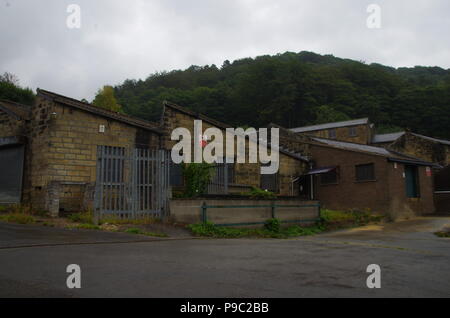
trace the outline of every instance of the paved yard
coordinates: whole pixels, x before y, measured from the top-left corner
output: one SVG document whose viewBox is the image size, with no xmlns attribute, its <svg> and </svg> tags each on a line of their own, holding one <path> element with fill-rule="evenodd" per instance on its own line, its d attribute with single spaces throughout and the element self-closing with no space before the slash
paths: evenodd
<svg viewBox="0 0 450 318">
<path fill-rule="evenodd" d="M 214 239 L 154 239 L 142 236 L 79 230 L 75 231 L 35 226 L 24 226 L 0 223 L 0 297 L 118 297 L 328 297 L 366 296 L 411 297 L 450 297 L 450 239 L 437 238 L 432 233 L 450 223 L 450 218 L 423 218 L 382 226 L 372 226 L 315 236 L 289 240 L 249 239 L 218 240 Z M 67 264 L 79 264 L 81 268 L 81 290 L 69 290 L 66 286 L 66 268 Z M 380 264 L 382 289 L 371 290 L 366 287 L 366 268 L 368 264 Z"/>
</svg>

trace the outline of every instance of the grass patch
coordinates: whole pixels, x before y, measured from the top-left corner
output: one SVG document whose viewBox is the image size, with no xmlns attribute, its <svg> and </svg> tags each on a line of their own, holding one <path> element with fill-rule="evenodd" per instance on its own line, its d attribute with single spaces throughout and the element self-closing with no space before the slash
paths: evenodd
<svg viewBox="0 0 450 318">
<path fill-rule="evenodd" d="M 375 215 L 369 211 L 363 211 L 355 210 L 343 211 L 337 210 L 321 209 L 321 220 L 322 224 L 328 227 L 329 229 L 334 228 L 344 227 L 360 226 L 373 222 L 378 222 L 382 220 L 385 216 L 381 215 Z"/>
<path fill-rule="evenodd" d="M 199 236 L 219 238 L 241 238 L 248 237 L 271 238 L 286 238 L 303 236 L 316 234 L 322 232 L 325 228 L 319 224 L 307 227 L 303 227 L 295 225 L 284 228 L 273 226 L 273 219 L 271 219 L 264 228 L 241 228 L 219 227 L 209 222 L 206 223 L 189 225 L 188 227 L 194 235 Z"/>
<path fill-rule="evenodd" d="M 10 223 L 27 224 L 31 224 L 36 222 L 36 219 L 32 216 L 27 214 L 21 213 L 8 213 L 6 214 L 1 214 L 0 217 L 0 221 L 8 222 Z"/>
<path fill-rule="evenodd" d="M 108 217 L 110 218 L 102 218 L 99 223 L 102 224 L 123 225 L 131 224 L 132 225 L 144 225 L 153 224 L 161 222 L 159 219 L 149 217 L 137 219 L 124 219 L 112 217 Z"/>
<path fill-rule="evenodd" d="M 85 212 L 81 213 L 73 213 L 68 215 L 67 218 L 71 221 L 76 223 L 93 224 L 93 217 L 92 213 L 88 212 Z"/>
<path fill-rule="evenodd" d="M 133 234 L 137 234 L 149 236 L 154 237 L 168 237 L 168 235 L 163 233 L 158 233 L 142 231 L 141 229 L 135 228 L 129 228 L 124 231 L 126 233 Z"/>
<path fill-rule="evenodd" d="M 188 229 L 196 236 L 220 238 L 242 238 L 246 237 L 273 238 L 287 238 L 305 236 L 317 234 L 326 231 L 364 225 L 373 222 L 380 222 L 385 216 L 374 215 L 369 211 L 338 211 L 323 209 L 321 211 L 321 220 L 310 226 L 304 226 L 294 225 L 287 227 L 281 227 L 281 222 L 277 219 L 271 219 L 267 220 L 263 228 L 239 228 L 223 227 L 215 226 L 212 222 L 188 225 Z"/>
<path fill-rule="evenodd" d="M 81 223 L 83 224 L 72 225 L 74 226 L 70 226 L 66 227 L 69 229 L 79 229 L 96 230 L 100 230 L 100 227 L 89 223 Z"/>
<path fill-rule="evenodd" d="M 435 232 L 434 234 L 439 237 L 444 238 L 450 238 L 450 232 L 438 231 L 440 232 Z"/>
</svg>

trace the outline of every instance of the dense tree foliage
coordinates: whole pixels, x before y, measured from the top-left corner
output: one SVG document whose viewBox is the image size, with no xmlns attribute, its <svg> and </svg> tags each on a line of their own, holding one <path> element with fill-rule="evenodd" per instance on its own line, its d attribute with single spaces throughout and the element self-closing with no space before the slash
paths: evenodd
<svg viewBox="0 0 450 318">
<path fill-rule="evenodd" d="M 361 62 L 308 52 L 293 53 L 288 52 L 274 56 L 262 56 L 237 60 L 233 62 L 225 61 L 221 67 L 211 66 L 192 66 L 187 69 L 152 74 L 145 80 L 128 80 L 115 87 L 115 95 L 126 113 L 156 122 L 160 117 L 162 101 L 168 100 L 236 126 L 248 125 L 256 127 L 264 126 L 272 122 L 287 127 L 295 127 L 351 118 L 369 117 L 379 128 L 379 132 L 388 132 L 408 128 L 419 133 L 437 137 L 450 138 L 450 71 L 437 67 L 392 68 L 378 64 L 369 65 Z"/>
<path fill-rule="evenodd" d="M 6 72 L 0 75 L 0 99 L 8 100 L 27 105 L 32 105 L 34 100 L 35 96 L 32 90 L 28 88 L 23 88 L 19 85 L 19 81 L 17 77 L 13 74 Z"/>
<path fill-rule="evenodd" d="M 114 95 L 114 88 L 111 86 L 105 85 L 103 88 L 98 91 L 92 103 L 94 105 L 98 107 L 102 108 L 116 112 L 123 112 L 121 105 L 118 103 Z"/>
</svg>

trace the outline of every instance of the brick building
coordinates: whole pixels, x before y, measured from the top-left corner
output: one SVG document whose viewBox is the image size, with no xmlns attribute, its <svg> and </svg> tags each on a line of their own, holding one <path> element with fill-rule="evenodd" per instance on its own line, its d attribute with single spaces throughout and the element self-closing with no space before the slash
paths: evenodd
<svg viewBox="0 0 450 318">
<path fill-rule="evenodd" d="M 324 207 L 332 209 L 369 209 L 374 212 L 387 214 L 394 218 L 416 215 L 432 214 L 435 210 L 433 199 L 433 168 L 435 164 L 412 157 L 378 147 L 318 138 L 313 138 L 310 147 L 315 168 L 308 173 L 314 180 L 313 197 L 321 202 Z"/>
<path fill-rule="evenodd" d="M 194 137 L 194 120 L 202 120 L 203 131 L 213 127 L 225 132 L 229 125 L 177 105 L 165 102 L 160 123 L 153 123 L 103 109 L 67 97 L 43 90 L 38 90 L 36 100 L 32 107 L 0 100 L 0 203 L 29 203 L 36 209 L 51 210 L 55 215 L 60 211 L 76 211 L 92 207 L 94 189 L 97 179 L 98 158 L 97 153 L 99 146 L 127 149 L 171 149 L 176 142 L 171 140 L 171 134 L 174 128 L 185 127 Z M 414 138 L 419 138 L 430 152 L 423 151 L 424 157 L 416 156 L 418 151 L 409 151 L 408 145 L 413 143 L 407 132 L 388 145 L 406 153 L 369 145 L 374 141 L 373 126 L 366 118 L 352 121 L 319 125 L 290 130 L 280 127 L 280 146 L 275 150 L 279 150 L 279 171 L 273 175 L 261 175 L 260 164 L 246 163 L 226 164 L 228 193 L 240 193 L 256 187 L 272 191 L 281 196 L 287 196 L 319 199 L 326 207 L 336 209 L 369 208 L 375 212 L 389 213 L 394 217 L 405 214 L 424 214 L 433 212 L 433 172 L 429 167 L 437 167 L 426 160 L 448 160 L 448 149 L 444 142 L 413 134 Z M 180 166 L 172 165 L 172 189 L 179 190 L 184 187 Z M 377 141 L 390 142 L 383 138 L 378 137 Z M 250 147 L 246 142 L 246 154 Z"/>
</svg>

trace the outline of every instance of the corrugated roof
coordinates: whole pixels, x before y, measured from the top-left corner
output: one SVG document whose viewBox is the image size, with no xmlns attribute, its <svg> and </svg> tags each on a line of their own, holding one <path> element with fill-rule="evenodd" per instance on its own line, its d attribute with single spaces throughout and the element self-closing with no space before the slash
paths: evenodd
<svg viewBox="0 0 450 318">
<path fill-rule="evenodd" d="M 346 121 L 329 123 L 322 124 L 295 128 L 289 129 L 293 132 L 297 133 L 313 131 L 327 129 L 342 127 L 351 126 L 357 125 L 368 124 L 369 120 L 368 118 L 361 118 L 363 119 L 358 119 Z"/>
<path fill-rule="evenodd" d="M 152 131 L 158 134 L 162 134 L 162 131 L 156 123 L 149 122 L 144 120 L 120 113 L 101 108 L 88 103 L 82 102 L 75 99 L 71 98 L 48 91 L 37 89 L 38 95 L 48 98 L 56 102 L 82 110 L 91 113 L 104 117 L 128 124 L 133 126 Z"/>
<path fill-rule="evenodd" d="M 450 141 L 426 136 L 414 133 L 410 133 L 413 135 L 417 137 L 418 137 L 434 142 L 447 145 L 450 145 Z"/>
<path fill-rule="evenodd" d="M 30 118 L 31 111 L 31 107 L 29 106 L 10 101 L 6 100 L 0 100 L 0 109 L 19 120 L 26 120 Z"/>
<path fill-rule="evenodd" d="M 313 140 L 322 143 L 344 149 L 352 150 L 370 153 L 385 156 L 390 156 L 393 154 L 392 153 L 384 148 L 372 146 L 361 144 L 345 142 L 333 140 L 314 137 L 312 137 Z"/>
<path fill-rule="evenodd" d="M 412 164 L 424 165 L 431 166 L 438 166 L 436 164 L 422 160 L 418 158 L 397 152 L 391 151 L 384 148 L 366 145 L 346 142 L 339 141 L 327 139 L 312 137 L 311 139 L 315 141 L 335 148 L 352 151 L 360 152 L 375 155 L 382 156 L 392 160 L 401 160 L 404 162 L 408 162 Z"/>
<path fill-rule="evenodd" d="M 374 135 L 372 139 L 372 143 L 381 143 L 392 142 L 396 140 L 405 134 L 405 132 L 396 132 L 394 133 L 382 134 L 378 134 Z"/>
</svg>

